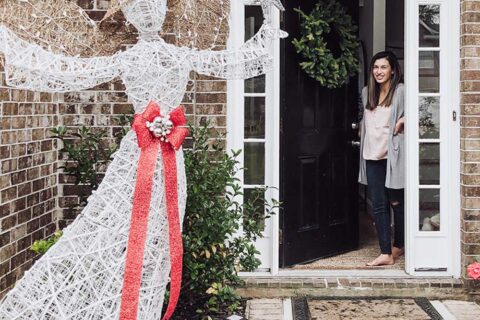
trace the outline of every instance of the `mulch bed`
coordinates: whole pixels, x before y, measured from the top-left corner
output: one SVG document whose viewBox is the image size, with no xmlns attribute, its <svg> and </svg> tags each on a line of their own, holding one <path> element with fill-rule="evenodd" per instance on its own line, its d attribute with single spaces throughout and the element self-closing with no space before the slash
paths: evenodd
<svg viewBox="0 0 480 320">
<path fill-rule="evenodd" d="M 174 320 L 202 320 L 207 318 L 207 315 L 198 314 L 196 311 L 199 308 L 192 305 L 178 305 L 174 314 L 171 319 Z M 220 312 L 216 314 L 208 314 L 212 320 L 225 320 L 231 315 L 224 312 Z M 241 303 L 241 307 L 235 314 L 242 317 L 245 317 L 246 303 L 248 299 L 242 299 Z"/>
</svg>

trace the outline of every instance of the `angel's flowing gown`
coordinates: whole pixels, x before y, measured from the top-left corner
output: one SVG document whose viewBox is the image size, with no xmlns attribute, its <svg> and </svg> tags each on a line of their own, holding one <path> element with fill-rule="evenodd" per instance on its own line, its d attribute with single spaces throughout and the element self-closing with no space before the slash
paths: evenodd
<svg viewBox="0 0 480 320">
<path fill-rule="evenodd" d="M 74 222 L 64 230 L 64 234 L 56 245 L 40 258 L 4 299 L 0 306 L 0 320 L 26 319 L 56 319 L 60 320 L 73 319 L 91 320 L 96 319 L 118 319 L 119 315 L 122 285 L 135 179 L 139 154 L 135 132 L 131 131 L 123 140 L 98 189 L 89 199 L 88 205 Z M 164 190 L 162 157 L 160 152 L 156 165 L 148 228 L 148 234 L 144 258 L 138 318 L 144 320 L 160 320 L 165 290 L 169 275 L 170 265 L 168 246 L 168 225 Z M 182 221 L 185 207 L 186 192 L 183 153 L 179 150 L 177 157 L 180 220 Z"/>
</svg>

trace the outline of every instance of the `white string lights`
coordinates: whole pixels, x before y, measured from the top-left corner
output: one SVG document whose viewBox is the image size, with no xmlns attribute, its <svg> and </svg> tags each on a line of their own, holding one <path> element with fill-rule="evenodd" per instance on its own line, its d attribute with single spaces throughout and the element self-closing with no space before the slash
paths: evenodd
<svg viewBox="0 0 480 320">
<path fill-rule="evenodd" d="M 94 57 L 73 57 L 43 49 L 37 44 L 23 40 L 5 26 L 0 26 L 0 50 L 5 56 L 7 85 L 32 90 L 54 92 L 79 91 L 120 76 L 126 87 L 126 92 L 137 113 L 141 113 L 152 99 L 160 105 L 164 114 L 181 103 L 191 71 L 227 79 L 244 79 L 262 74 L 270 70 L 272 59 L 268 51 L 272 40 L 286 36 L 284 32 L 265 24 L 255 36 L 236 50 L 213 50 L 174 46 L 165 42 L 159 35 L 166 13 L 166 0 L 131 0 L 124 3 L 122 10 L 127 20 L 139 30 L 140 39 L 137 44 L 125 51 L 106 56 Z M 43 319 L 87 319 L 91 320 L 118 319 L 128 233 L 130 224 L 136 170 L 140 152 L 134 132 L 130 132 L 124 139 L 97 191 L 92 194 L 86 207 L 77 219 L 64 230 L 64 234 L 57 244 L 41 257 L 0 303 L 0 319 Z M 157 159 L 149 218 L 146 250 L 143 261 L 143 268 L 138 319 L 147 320 L 160 319 L 161 311 L 170 268 L 168 227 L 161 152 Z M 179 220 L 183 221 L 186 199 L 186 182 L 182 151 L 177 153 Z M 222 20 L 226 17 L 221 14 L 216 18 Z M 194 0 L 187 0 L 186 8 Z"/>
<path fill-rule="evenodd" d="M 21 38 L 31 43 L 35 43 L 52 52 L 61 53 L 65 53 L 71 56 L 89 56 L 113 54 L 124 39 L 120 37 L 110 37 L 110 34 L 104 30 L 100 30 L 84 11 L 73 2 L 65 0 L 50 1 L 40 0 L 0 0 L 0 24 L 8 28 Z"/>
</svg>

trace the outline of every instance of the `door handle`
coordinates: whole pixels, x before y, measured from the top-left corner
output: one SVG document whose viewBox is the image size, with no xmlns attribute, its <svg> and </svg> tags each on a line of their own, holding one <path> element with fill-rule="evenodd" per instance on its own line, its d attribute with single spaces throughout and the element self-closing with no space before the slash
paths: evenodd
<svg viewBox="0 0 480 320">
<path fill-rule="evenodd" d="M 360 141 L 350 141 L 350 143 L 352 147 L 356 147 L 359 148 L 360 146 Z"/>
<path fill-rule="evenodd" d="M 354 122 L 351 124 L 351 126 L 353 130 L 357 130 L 359 128 L 359 124 Z"/>
</svg>

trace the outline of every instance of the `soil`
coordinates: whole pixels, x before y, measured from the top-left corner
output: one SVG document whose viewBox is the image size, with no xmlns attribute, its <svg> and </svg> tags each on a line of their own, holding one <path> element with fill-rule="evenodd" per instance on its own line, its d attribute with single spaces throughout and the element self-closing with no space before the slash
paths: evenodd
<svg viewBox="0 0 480 320">
<path fill-rule="evenodd" d="M 203 314 L 199 314 L 195 311 L 201 306 L 190 305 L 186 306 L 187 305 L 178 305 L 174 314 L 171 319 L 174 320 L 201 320 L 208 319 L 207 316 L 208 316 L 213 320 L 223 320 L 232 315 L 225 312 L 211 313 L 207 315 Z M 235 314 L 239 316 L 245 317 L 246 304 L 247 300 L 246 299 L 242 299 L 240 308 Z"/>
</svg>

